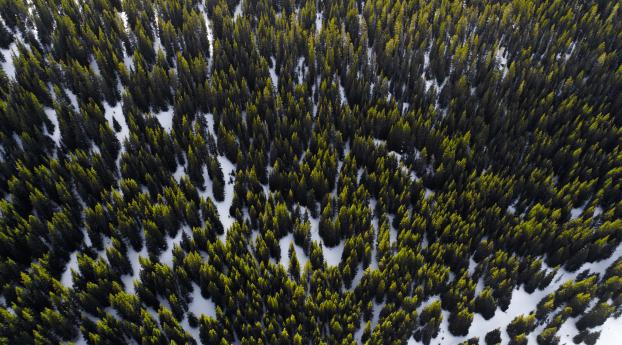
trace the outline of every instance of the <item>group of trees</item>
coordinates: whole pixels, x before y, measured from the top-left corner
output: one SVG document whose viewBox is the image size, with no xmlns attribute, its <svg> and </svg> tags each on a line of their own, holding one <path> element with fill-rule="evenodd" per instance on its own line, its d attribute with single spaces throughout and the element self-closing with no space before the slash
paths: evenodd
<svg viewBox="0 0 622 345">
<path fill-rule="evenodd" d="M 616 2 L 514 0 L 501 2 L 398 1 L 100 0 L 0 0 L 0 275 L 0 343 L 43 344 L 84 340 L 89 344 L 145 343 L 262 344 L 404 344 L 410 337 L 429 345 L 446 320 L 448 331 L 468 344 L 499 344 L 504 331 L 512 344 L 526 344 L 528 335 L 537 331 L 537 344 L 559 344 L 558 330 L 566 322 L 574 322 L 579 330 L 573 341 L 594 344 L 599 326 L 622 309 L 622 258 L 602 272 L 584 272 L 552 289 L 553 278 L 610 257 L 622 240 L 622 10 Z M 478 338 L 467 339 L 476 313 L 487 320 L 508 307 L 516 289 L 551 291 L 532 311 Z M 211 299 L 216 309 L 195 314 L 190 306 L 200 299 Z M 341 255 L 335 266 L 327 256 Z"/>
</svg>

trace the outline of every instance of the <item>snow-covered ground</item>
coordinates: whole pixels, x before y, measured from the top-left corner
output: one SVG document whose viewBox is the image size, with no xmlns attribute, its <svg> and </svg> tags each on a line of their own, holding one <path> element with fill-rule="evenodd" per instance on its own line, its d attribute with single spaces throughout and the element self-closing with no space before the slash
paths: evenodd
<svg viewBox="0 0 622 345">
<path fill-rule="evenodd" d="M 2 68 L 7 76 L 11 79 L 15 79 L 15 67 L 13 63 L 13 59 L 14 55 L 17 55 L 17 46 L 15 42 L 12 42 L 8 49 L 0 49 L 0 51 L 4 58 L 4 62 L 1 63 Z"/>
<path fill-rule="evenodd" d="M 601 330 L 601 334 L 596 344 L 597 345 L 617 345 L 622 344 L 622 317 L 617 318 L 610 318 L 602 325 Z"/>
<path fill-rule="evenodd" d="M 136 252 L 131 246 L 128 250 L 128 258 L 130 262 L 133 271 L 132 275 L 124 275 L 120 278 L 124 282 L 126 292 L 131 294 L 135 294 L 135 288 L 133 282 L 139 279 L 139 275 L 141 268 L 139 257 L 148 257 L 146 245 L 145 247 L 144 245 L 140 252 Z"/>
<path fill-rule="evenodd" d="M 275 90 L 278 90 L 278 77 L 276 71 L 276 59 L 273 57 L 271 57 L 271 66 L 269 69 L 270 77 Z"/>
<path fill-rule="evenodd" d="M 234 20 L 237 20 L 241 15 L 242 17 L 242 4 L 243 0 L 240 0 L 236 6 L 234 10 Z"/>
<path fill-rule="evenodd" d="M 507 53 L 505 47 L 500 46 L 496 52 L 495 56 L 500 69 L 502 72 L 502 77 L 506 77 L 508 70 L 508 64 Z"/>
<path fill-rule="evenodd" d="M 60 146 L 60 141 L 61 137 L 60 128 L 58 117 L 56 112 L 55 109 L 45 107 L 44 110 L 45 113 L 50 120 L 54 126 L 53 132 L 49 133 L 52 138 L 57 146 Z"/>
<path fill-rule="evenodd" d="M 166 239 L 167 243 L 167 247 L 165 251 L 161 253 L 159 260 L 160 263 L 165 264 L 171 267 L 173 266 L 173 249 L 175 245 L 179 245 L 181 243 L 182 235 L 185 232 L 189 231 L 188 227 L 184 226 L 178 231 L 177 235 L 172 239 L 169 235 Z"/>
<path fill-rule="evenodd" d="M 281 248 L 280 254 L 281 252 L 280 264 L 284 266 L 287 269 L 289 266 L 290 260 L 288 255 L 290 243 L 294 245 L 294 250 L 295 248 L 296 255 L 301 272 L 309 258 L 307 256 L 304 252 L 303 249 L 294 243 L 294 238 L 292 233 L 288 233 L 288 234 L 279 240 L 280 250 Z"/>
<path fill-rule="evenodd" d="M 559 269 L 552 281 L 544 290 L 537 290 L 530 294 L 525 291 L 523 287 L 514 290 L 509 307 L 505 312 L 498 309 L 491 320 L 485 320 L 480 314 L 475 313 L 468 335 L 463 337 L 453 336 L 448 329 L 448 321 L 449 315 L 448 311 L 443 311 L 443 321 L 438 335 L 430 344 L 457 344 L 473 337 L 479 337 L 481 342 L 484 338 L 486 333 L 497 328 L 501 328 L 502 344 L 507 344 L 510 340 L 504 329 L 516 316 L 528 314 L 535 311 L 537 305 L 540 300 L 549 294 L 556 291 L 562 284 L 570 280 L 575 280 L 578 275 L 585 270 L 602 274 L 616 260 L 622 256 L 622 243 L 617 248 L 610 258 L 597 262 L 584 264 L 576 272 L 569 272 L 563 269 Z M 622 318 L 610 319 L 602 326 L 594 329 L 596 330 L 603 329 L 597 345 L 618 345 L 622 339 Z M 574 324 L 575 319 L 570 319 L 562 325 L 557 334 L 562 340 L 560 344 L 572 344 L 572 339 L 578 332 Z M 542 325 L 528 335 L 529 344 L 537 344 L 536 337 L 542 330 Z M 420 344 L 410 337 L 408 344 Z"/>
<path fill-rule="evenodd" d="M 78 251 L 74 251 L 70 256 L 70 259 L 61 277 L 61 282 L 65 287 L 69 287 L 73 286 L 73 278 L 71 272 L 72 270 L 78 272 L 79 270 L 77 257 Z"/>
<path fill-rule="evenodd" d="M 319 33 L 321 31 L 322 27 L 323 17 L 323 13 L 321 12 L 317 12 L 316 15 L 315 23 L 316 31 Z"/>
<path fill-rule="evenodd" d="M 108 102 L 103 102 L 104 112 L 106 120 L 109 122 L 110 127 L 114 130 L 113 119 L 117 119 L 116 120 L 122 129 L 117 133 L 115 132 L 120 144 L 123 144 L 124 140 L 129 137 L 129 128 L 122 110 L 122 103 L 118 102 L 113 108 Z"/>
<path fill-rule="evenodd" d="M 336 266 L 340 263 L 344 248 L 346 242 L 343 240 L 338 244 L 334 247 L 329 247 L 325 245 L 319 234 L 319 218 L 308 217 L 311 224 L 311 240 L 321 244 L 324 258 L 327 264 L 331 266 Z"/>
<path fill-rule="evenodd" d="M 174 117 L 173 108 L 171 107 L 167 108 L 169 109 L 154 114 L 166 132 L 170 133 L 172 131 L 173 121 L 173 115 Z"/>
<path fill-rule="evenodd" d="M 225 185 L 225 193 L 224 200 L 221 202 L 214 201 L 218 211 L 225 233 L 221 238 L 224 242 L 227 231 L 236 220 L 230 215 L 229 210 L 232 204 L 234 192 L 234 178 L 232 176 L 235 172 L 235 166 L 225 156 L 218 156 L 218 160 L 220 163 L 224 175 Z"/>
</svg>

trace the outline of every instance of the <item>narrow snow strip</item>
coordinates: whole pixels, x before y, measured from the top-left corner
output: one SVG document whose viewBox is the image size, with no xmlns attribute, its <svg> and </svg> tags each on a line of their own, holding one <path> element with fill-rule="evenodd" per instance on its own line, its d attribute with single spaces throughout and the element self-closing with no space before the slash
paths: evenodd
<svg viewBox="0 0 622 345">
<path fill-rule="evenodd" d="M 225 194 L 223 202 L 218 202 L 214 201 L 217 207 L 221 222 L 225 230 L 225 234 L 221 238 L 222 240 L 226 239 L 226 234 L 228 230 L 234 222 L 236 220 L 230 215 L 229 210 L 232 204 L 234 191 L 234 177 L 231 175 L 235 173 L 235 166 L 226 157 L 222 156 L 218 156 L 218 160 L 220 164 L 223 171 L 225 183 Z"/>
<path fill-rule="evenodd" d="M 77 272 L 79 271 L 77 257 L 78 251 L 74 251 L 70 256 L 70 259 L 61 277 L 61 282 L 63 286 L 71 288 L 73 285 L 73 278 L 71 272 L 72 270 Z"/>
<path fill-rule="evenodd" d="M 236 6 L 234 10 L 234 20 L 237 20 L 241 15 L 242 17 L 242 4 L 243 0 L 240 0 Z"/>
<path fill-rule="evenodd" d="M 271 66 L 269 69 L 270 77 L 275 90 L 278 90 L 278 77 L 276 73 L 276 59 L 273 57 L 271 57 Z"/>
<path fill-rule="evenodd" d="M 0 49 L 0 51 L 4 58 L 4 62 L 1 63 L 2 68 L 6 74 L 10 79 L 15 79 L 15 67 L 13 63 L 13 57 L 17 55 L 17 47 L 15 42 L 10 44 L 9 49 Z"/>
<path fill-rule="evenodd" d="M 53 139 L 57 146 L 60 146 L 60 140 L 61 138 L 59 122 L 57 114 L 55 110 L 55 109 L 50 108 L 45 106 L 44 111 L 54 126 L 53 132 L 51 134 L 52 139 Z"/>
<path fill-rule="evenodd" d="M 123 275 L 121 278 L 125 286 L 126 293 L 135 294 L 134 280 L 138 280 L 141 267 L 139 260 L 140 256 L 144 257 L 148 257 L 147 250 L 146 246 L 144 246 L 140 252 L 136 252 L 131 246 L 128 251 L 128 258 L 130 262 L 133 271 L 132 275 Z"/>
<path fill-rule="evenodd" d="M 323 16 L 322 12 L 318 12 L 316 13 L 315 24 L 316 30 L 318 33 L 321 32 L 322 26 Z"/>
</svg>

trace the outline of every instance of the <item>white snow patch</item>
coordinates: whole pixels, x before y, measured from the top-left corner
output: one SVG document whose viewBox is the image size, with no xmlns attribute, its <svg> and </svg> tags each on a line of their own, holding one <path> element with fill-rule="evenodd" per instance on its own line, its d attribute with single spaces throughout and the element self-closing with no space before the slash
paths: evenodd
<svg viewBox="0 0 622 345">
<path fill-rule="evenodd" d="M 70 100 L 72 106 L 74 107 L 75 111 L 80 111 L 80 109 L 76 94 L 72 91 L 68 89 L 65 89 L 65 91 L 67 95 Z"/>
<path fill-rule="evenodd" d="M 144 245 L 140 252 L 136 252 L 131 246 L 128 250 L 128 258 L 130 262 L 133 271 L 132 275 L 122 275 L 121 279 L 125 286 L 126 293 L 134 294 L 135 292 L 134 281 L 139 279 L 139 275 L 141 268 L 139 257 L 148 257 L 146 245 Z"/>
<path fill-rule="evenodd" d="M 186 176 L 185 167 L 182 165 L 178 165 L 175 172 L 174 171 L 173 176 L 177 183 L 179 184 L 183 176 Z"/>
<path fill-rule="evenodd" d="M 431 190 L 432 189 L 426 188 L 424 194 L 425 199 L 427 199 L 432 195 L 435 193 Z"/>
<path fill-rule="evenodd" d="M 167 236 L 167 249 L 161 254 L 159 259 L 160 263 L 165 264 L 171 267 L 173 266 L 173 249 L 175 245 L 179 245 L 181 243 L 182 235 L 188 227 L 184 226 L 182 229 L 178 230 L 177 235 L 173 238 Z"/>
<path fill-rule="evenodd" d="M 327 264 L 331 266 L 336 266 L 340 263 L 345 244 L 345 240 L 343 240 L 338 244 L 334 247 L 329 247 L 325 245 L 319 234 L 319 218 L 308 217 L 311 224 L 311 240 L 321 244 L 324 258 Z"/>
<path fill-rule="evenodd" d="M 234 10 L 234 20 L 237 20 L 241 15 L 242 17 L 242 4 L 243 0 L 240 0 L 236 6 Z"/>
<path fill-rule="evenodd" d="M 487 332 L 499 327 L 505 328 L 514 318 L 520 315 L 527 315 L 535 310 L 537 305 L 544 297 L 558 289 L 561 285 L 570 280 L 575 280 L 578 275 L 583 271 L 588 270 L 593 273 L 598 273 L 602 274 L 613 262 L 622 256 L 622 244 L 620 244 L 611 256 L 607 259 L 597 262 L 583 264 L 579 269 L 574 272 L 569 272 L 563 269 L 559 269 L 552 281 L 544 290 L 536 290 L 530 294 L 525 291 L 523 286 L 513 291 L 512 298 L 509 307 L 505 312 L 497 309 L 495 315 L 489 320 L 485 320 L 480 314 L 475 313 L 468 335 L 464 337 L 453 337 L 449 332 L 447 328 L 448 324 L 446 321 L 449 316 L 448 311 L 443 311 L 444 318 L 439 335 L 436 339 L 446 338 L 441 342 L 444 344 L 457 344 L 473 337 L 484 338 Z M 574 324 L 574 320 L 570 320 L 558 333 L 561 337 L 565 331 L 571 337 L 577 334 L 576 328 Z M 507 344 L 509 340 L 507 333 L 502 330 L 501 335 L 503 344 Z M 535 337 L 538 335 L 537 330 L 529 334 L 530 344 L 535 342 Z M 548 268 L 544 263 L 543 267 Z"/>
<path fill-rule="evenodd" d="M 298 84 L 302 84 L 303 83 L 306 70 L 304 64 L 304 58 L 302 57 L 301 56 L 298 60 L 296 68 L 296 72 L 298 81 Z"/>
<path fill-rule="evenodd" d="M 583 214 L 585 208 L 589 202 L 589 200 L 582 205 L 578 207 L 574 208 L 571 209 L 571 220 L 577 219 L 581 214 Z"/>
<path fill-rule="evenodd" d="M 51 134 L 52 139 L 53 139 L 57 146 L 60 146 L 60 140 L 61 138 L 59 122 L 56 110 L 45 106 L 44 111 L 54 126 L 54 130 Z"/>
<path fill-rule="evenodd" d="M 507 75 L 508 69 L 507 63 L 508 65 L 507 53 L 505 47 L 500 46 L 497 50 L 495 56 L 497 62 L 501 71 L 502 71 L 502 76 L 503 78 Z"/>
<path fill-rule="evenodd" d="M 125 31 L 127 31 L 129 27 L 127 13 L 123 11 L 119 13 L 124 27 Z"/>
<path fill-rule="evenodd" d="M 276 59 L 273 57 L 271 57 L 271 66 L 269 69 L 270 77 L 275 90 L 278 90 L 278 77 L 276 73 Z"/>
<path fill-rule="evenodd" d="M 193 288 L 193 292 L 191 293 L 193 297 L 192 302 L 188 304 L 189 311 L 196 315 L 198 319 L 203 314 L 212 318 L 216 318 L 216 307 L 214 303 L 211 299 L 207 299 L 203 298 L 200 291 L 200 287 L 195 283 L 192 283 Z"/>
<path fill-rule="evenodd" d="M 120 132 L 116 132 L 116 136 L 122 146 L 125 139 L 129 137 L 129 128 L 126 121 L 122 108 L 122 103 L 118 102 L 113 108 L 108 102 L 103 102 L 104 111 L 106 120 L 109 122 L 111 128 L 114 130 L 113 118 L 118 122 L 121 128 Z"/>
<path fill-rule="evenodd" d="M 596 345 L 617 345 L 622 344 L 622 317 L 617 318 L 610 318 L 602 325 L 600 337 L 596 343 Z"/>
<path fill-rule="evenodd" d="M 323 14 L 322 12 L 318 12 L 316 13 L 315 24 L 316 30 L 318 33 L 320 32 L 322 28 Z"/>
<path fill-rule="evenodd" d="M 171 132 L 173 124 L 173 108 L 169 107 L 167 110 L 154 114 L 155 116 L 158 120 L 163 128 L 169 133 Z"/>
<path fill-rule="evenodd" d="M 3 56 L 5 61 L 1 63 L 2 68 L 6 74 L 10 79 L 15 79 L 15 67 L 13 63 L 13 58 L 18 55 L 16 42 L 15 41 L 10 44 L 9 49 L 0 49 L 0 51 Z"/>
<path fill-rule="evenodd" d="M 63 286 L 71 288 L 73 285 L 73 278 L 71 272 L 74 271 L 79 272 L 78 262 L 77 257 L 78 251 L 74 251 L 70 256 L 70 260 L 67 264 L 66 268 L 61 277 L 61 282 Z"/>
<path fill-rule="evenodd" d="M 75 345 L 87 345 L 86 339 L 85 339 L 83 334 L 80 330 L 77 340 L 72 343 Z"/>
<path fill-rule="evenodd" d="M 193 288 L 192 297 L 192 301 L 189 305 L 189 312 L 192 312 L 199 320 L 202 313 L 203 314 L 209 316 L 216 319 L 216 308 L 214 304 L 211 299 L 206 299 L 201 296 L 200 289 L 196 283 L 192 283 Z M 180 324 L 184 330 L 188 332 L 199 344 L 201 343 L 200 338 L 200 329 L 198 326 L 195 328 L 190 327 L 189 322 L 186 316 Z"/>
<path fill-rule="evenodd" d="M 226 157 L 222 156 L 218 156 L 218 161 L 219 161 L 223 171 L 225 183 L 224 200 L 221 202 L 216 202 L 216 200 L 213 200 L 217 208 L 220 218 L 222 224 L 225 232 L 222 238 L 224 242 L 224 240 L 227 232 L 235 220 L 230 214 L 229 211 L 232 203 L 234 191 L 234 177 L 230 177 L 235 173 L 235 166 Z"/>
<path fill-rule="evenodd" d="M 340 97 L 341 102 L 342 106 L 344 104 L 348 104 L 348 101 L 345 92 L 345 90 L 340 80 L 338 78 L 338 85 Z"/>
<path fill-rule="evenodd" d="M 516 200 L 507 207 L 507 213 L 512 214 L 512 215 L 516 214 L 516 205 L 518 201 L 519 200 Z"/>
<path fill-rule="evenodd" d="M 280 263 L 287 269 L 289 266 L 290 260 L 288 255 L 290 243 L 293 243 L 296 255 L 301 271 L 305 266 L 308 258 L 304 252 L 299 246 L 294 243 L 294 238 L 292 233 L 288 233 L 288 234 L 279 240 L 280 250 L 281 248 L 281 254 Z"/>
<path fill-rule="evenodd" d="M 477 265 L 477 264 L 473 259 L 473 257 L 472 256 L 469 260 L 469 265 L 468 270 L 469 276 L 473 276 L 475 272 Z"/>
<path fill-rule="evenodd" d="M 211 20 L 208 18 L 207 13 L 202 3 L 199 8 L 200 10 L 203 14 L 206 26 L 206 31 L 207 37 L 209 44 L 209 49 L 208 70 L 211 70 L 212 63 L 213 59 L 214 49 L 214 39 Z"/>
</svg>

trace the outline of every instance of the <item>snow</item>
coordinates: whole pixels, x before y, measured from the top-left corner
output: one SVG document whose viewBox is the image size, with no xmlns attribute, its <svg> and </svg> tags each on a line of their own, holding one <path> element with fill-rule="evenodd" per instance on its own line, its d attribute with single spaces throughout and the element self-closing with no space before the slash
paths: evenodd
<svg viewBox="0 0 622 345">
<path fill-rule="evenodd" d="M 101 72 L 99 67 L 95 59 L 93 58 L 90 59 L 90 63 L 89 65 L 90 67 L 97 76 L 101 76 Z"/>
<path fill-rule="evenodd" d="M 178 165 L 175 172 L 174 171 L 173 176 L 176 182 L 179 184 L 183 176 L 186 176 L 185 167 L 182 165 Z"/>
<path fill-rule="evenodd" d="M 468 272 L 470 276 L 473 276 L 475 272 L 476 266 L 477 268 L 477 264 L 473 259 L 473 257 L 472 256 L 469 260 L 469 263 Z"/>
<path fill-rule="evenodd" d="M 342 106 L 344 104 L 348 104 L 348 101 L 345 92 L 345 90 L 339 79 L 338 81 L 338 85 L 340 97 L 341 102 Z"/>
<path fill-rule="evenodd" d="M 424 195 L 425 199 L 427 199 L 435 193 L 431 190 L 432 189 L 426 188 L 425 191 Z"/>
<path fill-rule="evenodd" d="M 202 313 L 203 314 L 209 316 L 216 319 L 216 308 L 214 304 L 211 299 L 206 299 L 201 296 L 200 289 L 196 283 L 192 283 L 193 288 L 193 292 L 191 293 L 192 301 L 189 305 L 189 312 L 192 312 L 199 320 Z M 186 316 L 180 324 L 184 330 L 191 334 L 191 335 L 197 342 L 199 344 L 201 343 L 200 338 L 200 328 L 198 327 L 194 328 L 190 327 L 189 322 Z"/>
<path fill-rule="evenodd" d="M 622 344 L 622 317 L 618 318 L 610 318 L 602 325 L 600 337 L 596 343 L 596 345 L 617 345 Z"/>
<path fill-rule="evenodd" d="M 71 104 L 73 107 L 75 111 L 79 111 L 80 109 L 78 101 L 76 94 L 72 91 L 68 89 L 65 89 L 65 92 L 70 100 Z"/>
<path fill-rule="evenodd" d="M 448 330 L 448 319 L 449 315 L 448 311 L 443 311 L 443 322 L 437 338 L 432 344 L 438 344 L 439 339 L 441 344 L 457 344 L 473 337 L 484 338 L 487 332 L 500 327 L 504 329 L 514 318 L 520 315 L 527 315 L 535 310 L 538 303 L 542 298 L 555 291 L 563 284 L 569 280 L 575 280 L 579 273 L 585 270 L 596 273 L 602 273 L 616 260 L 622 256 L 622 243 L 609 258 L 598 262 L 584 264 L 574 272 L 568 272 L 563 269 L 559 269 L 552 281 L 544 290 L 537 290 L 530 294 L 526 292 L 522 286 L 513 292 L 509 307 L 505 312 L 497 309 L 495 315 L 489 320 L 485 320 L 480 314 L 475 313 L 468 335 L 464 337 L 453 337 Z M 622 332 L 622 319 L 613 320 L 609 319 L 606 324 L 607 335 L 600 340 L 599 345 L 620 344 L 610 339 L 618 339 Z M 563 324 L 557 334 L 571 340 L 566 343 L 572 343 L 571 339 L 577 334 L 573 319 Z M 536 344 L 536 338 L 539 333 L 539 328 L 528 335 L 529 344 Z M 501 335 L 503 344 L 507 344 L 509 340 L 507 333 L 502 330 Z M 416 344 L 414 340 L 408 343 Z"/>
<path fill-rule="evenodd" d="M 163 128 L 169 133 L 171 132 L 173 123 L 173 108 L 170 106 L 167 110 L 159 112 L 155 114 L 154 114 L 160 123 Z"/>
<path fill-rule="evenodd" d="M 216 201 L 213 197 L 212 184 L 206 168 L 203 169 L 203 175 L 206 182 L 206 187 L 205 191 L 199 191 L 199 193 L 203 198 L 211 197 L 217 208 L 221 222 L 225 231 L 223 235 L 219 236 L 222 241 L 226 241 L 226 233 L 235 220 L 229 213 L 230 208 L 233 200 L 234 190 L 235 168 L 234 164 L 230 160 L 223 156 L 218 156 L 217 158 L 221 166 L 224 177 L 225 184 L 224 191 L 224 200 L 220 202 Z M 213 114 L 207 113 L 205 117 L 207 124 L 207 129 L 210 134 L 214 135 L 214 123 Z"/>
<path fill-rule="evenodd" d="M 200 291 L 200 287 L 195 283 L 192 283 L 193 288 L 193 292 L 191 294 L 193 297 L 192 302 L 188 304 L 189 311 L 196 315 L 198 319 L 203 314 L 212 318 L 216 318 L 216 307 L 214 303 L 211 299 L 207 299 L 203 298 Z"/>
<path fill-rule="evenodd" d="M 51 134 L 52 139 L 53 139 L 57 146 L 60 146 L 60 139 L 61 139 L 59 122 L 57 114 L 55 110 L 55 109 L 50 108 L 45 106 L 44 111 L 54 126 L 54 130 Z"/>
<path fill-rule="evenodd" d="M 214 38 L 212 29 L 212 25 L 211 21 L 208 17 L 204 7 L 203 8 L 203 4 L 200 4 L 200 10 L 203 14 L 206 26 L 206 31 L 207 37 L 209 44 L 209 52 L 208 69 L 211 69 L 212 61 L 213 61 L 214 47 Z"/>
<path fill-rule="evenodd" d="M 356 266 L 356 272 L 354 277 L 353 278 L 351 285 L 350 291 L 354 290 L 354 288 L 358 286 L 364 274 L 364 272 L 362 264 L 360 264 Z M 367 270 L 370 268 L 366 269 Z"/>
<path fill-rule="evenodd" d="M 114 131 L 113 118 L 118 122 L 121 128 L 120 132 L 116 133 L 116 136 L 120 143 L 123 144 L 124 140 L 129 137 L 129 128 L 126 122 L 125 116 L 124 116 L 121 102 L 117 102 L 117 103 L 113 108 L 108 102 L 103 102 L 104 112 L 106 120 L 109 122 L 110 126 Z"/>
<path fill-rule="evenodd" d="M 128 251 L 128 257 L 132 268 L 133 274 L 131 275 L 123 275 L 121 278 L 125 286 L 126 293 L 135 294 L 134 280 L 138 280 L 141 267 L 139 260 L 139 257 L 148 257 L 147 250 L 146 246 L 144 246 L 140 252 L 136 252 L 131 246 Z"/>
<path fill-rule="evenodd" d="M 519 200 L 515 200 L 514 202 L 510 204 L 507 208 L 507 211 L 508 213 L 513 215 L 516 214 L 516 205 L 518 201 Z"/>
<path fill-rule="evenodd" d="M 583 212 L 583 208 L 572 208 L 571 211 L 571 220 L 577 219 Z"/>
<path fill-rule="evenodd" d="M 271 57 L 271 66 L 269 69 L 270 77 L 273 85 L 276 90 L 278 90 L 278 77 L 275 70 L 276 66 L 276 59 L 273 57 Z"/>
<path fill-rule="evenodd" d="M 302 248 L 294 243 L 293 233 L 289 233 L 278 241 L 281 249 L 280 254 L 281 252 L 280 264 L 284 266 L 287 269 L 289 266 L 290 260 L 288 255 L 290 243 L 293 243 L 299 265 L 301 269 L 305 266 L 308 259 Z"/>
<path fill-rule="evenodd" d="M 13 57 L 18 55 L 17 49 L 16 42 L 12 42 L 8 49 L 0 49 L 0 51 L 4 58 L 4 62 L 1 63 L 2 68 L 6 74 L 10 79 L 15 79 L 15 67 L 13 63 Z"/>
<path fill-rule="evenodd" d="M 123 11 L 121 13 L 120 11 L 120 16 L 123 23 L 124 29 L 127 31 L 129 27 L 127 14 Z"/>
<path fill-rule="evenodd" d="M 579 333 L 578 329 L 576 328 L 574 318 L 568 318 L 560 327 L 556 335 L 560 337 L 560 344 L 573 344 L 572 338 Z M 530 334 L 530 339 L 531 337 L 535 338 L 538 333 L 532 332 L 534 334 Z"/>
<path fill-rule="evenodd" d="M 303 83 L 305 74 L 304 59 L 303 57 L 300 57 L 298 60 L 296 69 L 298 84 L 302 84 Z"/>
<path fill-rule="evenodd" d="M 508 65 L 507 67 L 508 62 L 507 55 L 505 47 L 499 47 L 496 52 L 495 57 L 500 69 L 502 72 L 502 77 L 506 77 L 508 70 Z"/>
<path fill-rule="evenodd" d="M 234 10 L 234 20 L 237 20 L 241 15 L 242 17 L 242 4 L 243 0 L 240 0 L 236 6 Z"/>
<path fill-rule="evenodd" d="M 61 282 L 63 286 L 68 287 L 72 287 L 73 285 L 73 278 L 71 272 L 74 271 L 79 272 L 78 263 L 77 257 L 78 251 L 74 251 L 70 256 L 70 258 L 65 270 L 62 275 L 61 278 Z"/>
<path fill-rule="evenodd" d="M 317 12 L 316 15 L 315 24 L 316 30 L 318 33 L 321 32 L 322 26 L 323 15 L 322 12 Z"/>
<path fill-rule="evenodd" d="M 173 249 L 175 245 L 179 245 L 181 243 L 182 235 L 186 231 L 187 227 L 184 227 L 178 231 L 177 235 L 173 238 L 169 237 L 166 238 L 167 244 L 167 249 L 160 255 L 159 262 L 167 265 L 171 267 L 173 266 Z"/>
<path fill-rule="evenodd" d="M 85 340 L 84 336 L 82 332 L 79 332 L 78 338 L 76 342 L 75 340 L 73 343 L 75 345 L 87 345 L 86 338 Z"/>
<path fill-rule="evenodd" d="M 324 258 L 326 262 L 329 266 L 336 266 L 340 263 L 345 244 L 345 240 L 343 240 L 338 244 L 334 247 L 329 247 L 325 245 L 319 234 L 319 218 L 308 217 L 311 224 L 311 240 L 321 244 Z"/>
<path fill-rule="evenodd" d="M 226 157 L 222 156 L 218 156 L 218 160 L 223 170 L 224 177 L 225 181 L 225 196 L 223 202 L 217 202 L 214 200 L 216 206 L 220 217 L 221 222 L 225 231 L 223 237 L 226 236 L 227 231 L 231 226 L 235 220 L 229 213 L 230 208 L 233 200 L 234 190 L 234 178 L 230 178 L 235 172 L 235 166 Z"/>
<path fill-rule="evenodd" d="M 584 211 L 585 208 L 589 202 L 589 200 L 582 205 L 578 207 L 574 208 L 571 209 L 571 220 L 577 219 Z"/>
</svg>

